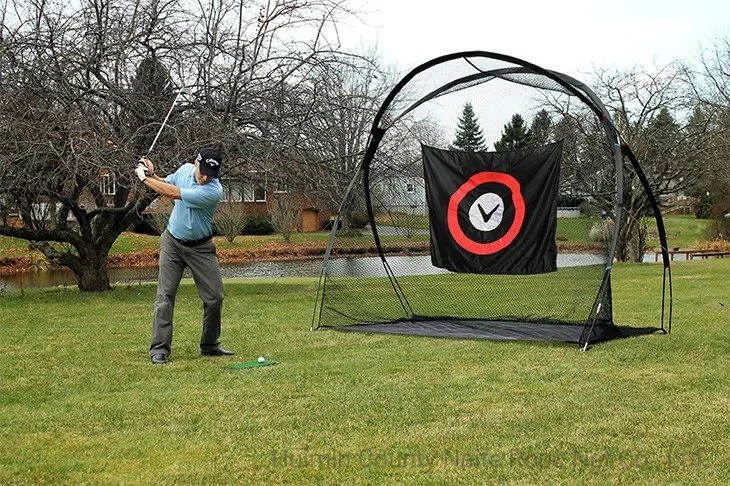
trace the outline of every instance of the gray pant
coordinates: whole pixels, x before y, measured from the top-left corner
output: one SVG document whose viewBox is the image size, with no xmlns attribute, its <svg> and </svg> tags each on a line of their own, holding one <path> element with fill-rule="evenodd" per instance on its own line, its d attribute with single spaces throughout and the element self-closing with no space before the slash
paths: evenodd
<svg viewBox="0 0 730 486">
<path fill-rule="evenodd" d="M 198 293 L 203 303 L 203 320 L 200 346 L 202 351 L 208 351 L 218 346 L 221 329 L 221 317 L 223 298 L 223 284 L 215 246 L 212 240 L 193 247 L 184 246 L 170 235 L 166 229 L 160 238 L 159 275 L 157 292 L 154 309 L 150 355 L 159 354 L 169 355 L 171 351 L 173 332 L 173 318 L 176 295 L 185 267 L 190 267 Z"/>
</svg>

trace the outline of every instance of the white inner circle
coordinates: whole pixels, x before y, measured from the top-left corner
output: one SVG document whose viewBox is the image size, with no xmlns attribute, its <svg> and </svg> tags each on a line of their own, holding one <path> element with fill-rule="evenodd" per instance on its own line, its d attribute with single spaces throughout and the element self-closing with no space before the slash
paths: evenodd
<svg viewBox="0 0 730 486">
<path fill-rule="evenodd" d="M 485 193 L 476 199 L 469 210 L 469 219 L 472 225 L 477 229 L 481 231 L 491 231 L 497 228 L 502 221 L 504 212 L 504 204 L 502 198 L 498 195 L 494 193 Z"/>
</svg>

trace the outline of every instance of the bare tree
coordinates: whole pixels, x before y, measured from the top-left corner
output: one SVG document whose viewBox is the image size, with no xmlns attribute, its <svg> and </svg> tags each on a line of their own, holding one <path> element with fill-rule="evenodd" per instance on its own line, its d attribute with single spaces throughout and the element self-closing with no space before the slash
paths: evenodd
<svg viewBox="0 0 730 486">
<path fill-rule="evenodd" d="M 696 147 L 697 156 L 703 159 L 708 166 L 708 175 L 699 181 L 693 194 L 699 201 L 696 213 L 701 216 L 714 218 L 711 237 L 730 239 L 730 220 L 724 216 L 730 212 L 730 136 L 730 50 L 730 36 L 715 41 L 711 48 L 702 50 L 694 61 L 686 63 L 683 70 L 690 93 L 689 104 L 694 107 L 692 123 L 708 134 L 708 138 Z"/>
<path fill-rule="evenodd" d="M 286 242 L 290 242 L 292 233 L 296 230 L 296 225 L 300 212 L 300 207 L 299 200 L 290 191 L 284 192 L 282 191 L 275 194 L 269 210 L 272 224 L 277 232 L 280 233 Z"/>
<path fill-rule="evenodd" d="M 692 189 L 707 173 L 708 167 L 697 149 L 707 141 L 709 134 L 702 126 L 692 122 L 691 110 L 687 106 L 680 65 L 674 63 L 651 71 L 636 68 L 625 71 L 604 69 L 596 70 L 593 89 L 610 111 L 618 129 L 637 157 L 660 204 Z M 591 194 L 600 208 L 609 212 L 613 210 L 615 173 L 604 135 L 595 116 L 584 108 L 552 100 L 552 107 L 561 117 L 554 128 L 554 132 L 565 138 L 563 186 L 578 193 Z M 623 194 L 618 195 L 622 214 L 617 253 L 618 260 L 642 259 L 646 234 L 640 219 L 651 212 L 651 205 L 632 166 L 628 162 L 624 164 Z"/>
<path fill-rule="evenodd" d="M 248 218 L 243 208 L 240 204 L 224 202 L 218 208 L 214 217 L 214 228 L 227 239 L 232 244 L 236 237 L 242 233 L 246 225 Z"/>
<path fill-rule="evenodd" d="M 169 172 L 201 145 L 224 147 L 231 170 L 260 153 L 266 127 L 278 122 L 266 109 L 281 92 L 307 82 L 313 71 L 335 60 L 339 46 L 325 35 L 326 28 L 348 13 L 342 2 L 327 0 L 272 0 L 264 2 L 225 0 L 207 0 L 190 4 L 152 0 L 86 0 L 69 4 L 39 0 L 12 0 L 0 6 L 3 22 L 0 31 L 0 203 L 0 234 L 27 239 L 55 263 L 72 269 L 82 290 L 93 291 L 110 289 L 105 262 L 113 241 L 136 220 L 155 198 L 130 176 L 137 157 L 147 151 L 179 87 L 186 86 L 191 92 L 178 104 L 152 155 L 160 172 Z M 10 208 L 18 208 L 20 224 L 10 218 Z"/>
<path fill-rule="evenodd" d="M 317 195 L 320 202 L 326 210 L 337 211 L 350 181 L 357 175 L 375 114 L 385 94 L 392 84 L 393 74 L 382 69 L 374 52 L 363 55 L 340 55 L 335 63 L 323 64 L 313 67 L 310 78 L 294 85 L 290 85 L 277 96 L 270 98 L 267 107 L 273 122 L 262 127 L 263 140 L 270 140 L 269 146 L 261 148 L 262 155 L 259 166 L 265 165 L 262 171 L 267 172 L 272 180 L 283 180 L 293 190 Z M 355 191 L 351 203 L 343 208 L 342 216 L 345 230 L 349 230 L 352 212 L 364 209 L 362 192 Z"/>
<path fill-rule="evenodd" d="M 2 224 L 0 234 L 27 239 L 51 261 L 72 269 L 82 290 L 105 290 L 109 288 L 106 264 L 108 252 L 117 236 L 134 222 L 153 199 L 135 187 L 129 169 L 134 162 L 133 153 L 140 153 L 150 131 L 151 118 L 159 113 L 159 105 L 167 102 L 170 88 L 165 72 L 153 73 L 145 68 L 145 62 L 154 56 L 136 39 L 152 31 L 163 13 L 175 16 L 177 12 L 134 11 L 132 4 L 111 5 L 100 1 L 87 2 L 77 10 L 69 6 L 33 1 L 14 5 L 14 21 L 4 24 L 0 105 L 1 120 L 0 193 L 17 208 L 23 224 Z M 138 86 L 149 86 L 155 93 L 138 91 Z M 148 103 L 153 93 L 156 103 Z M 128 23 L 137 29 L 127 29 Z"/>
</svg>

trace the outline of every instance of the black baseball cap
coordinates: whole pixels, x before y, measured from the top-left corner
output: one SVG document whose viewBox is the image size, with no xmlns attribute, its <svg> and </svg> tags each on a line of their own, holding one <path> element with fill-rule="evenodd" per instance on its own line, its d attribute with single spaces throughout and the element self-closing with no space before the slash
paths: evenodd
<svg viewBox="0 0 730 486">
<path fill-rule="evenodd" d="M 218 178 L 222 162 L 222 155 L 220 151 L 212 148 L 203 148 L 199 150 L 195 160 L 199 163 L 200 170 L 202 174 L 215 178 Z"/>
</svg>

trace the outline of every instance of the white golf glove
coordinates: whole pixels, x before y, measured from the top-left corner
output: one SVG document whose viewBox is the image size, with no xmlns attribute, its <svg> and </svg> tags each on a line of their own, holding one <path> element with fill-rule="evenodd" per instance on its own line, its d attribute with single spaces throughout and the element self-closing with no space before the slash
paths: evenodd
<svg viewBox="0 0 730 486">
<path fill-rule="evenodd" d="M 140 162 L 135 169 L 135 173 L 140 181 L 144 181 L 149 174 L 146 166 L 144 163 Z"/>
</svg>

